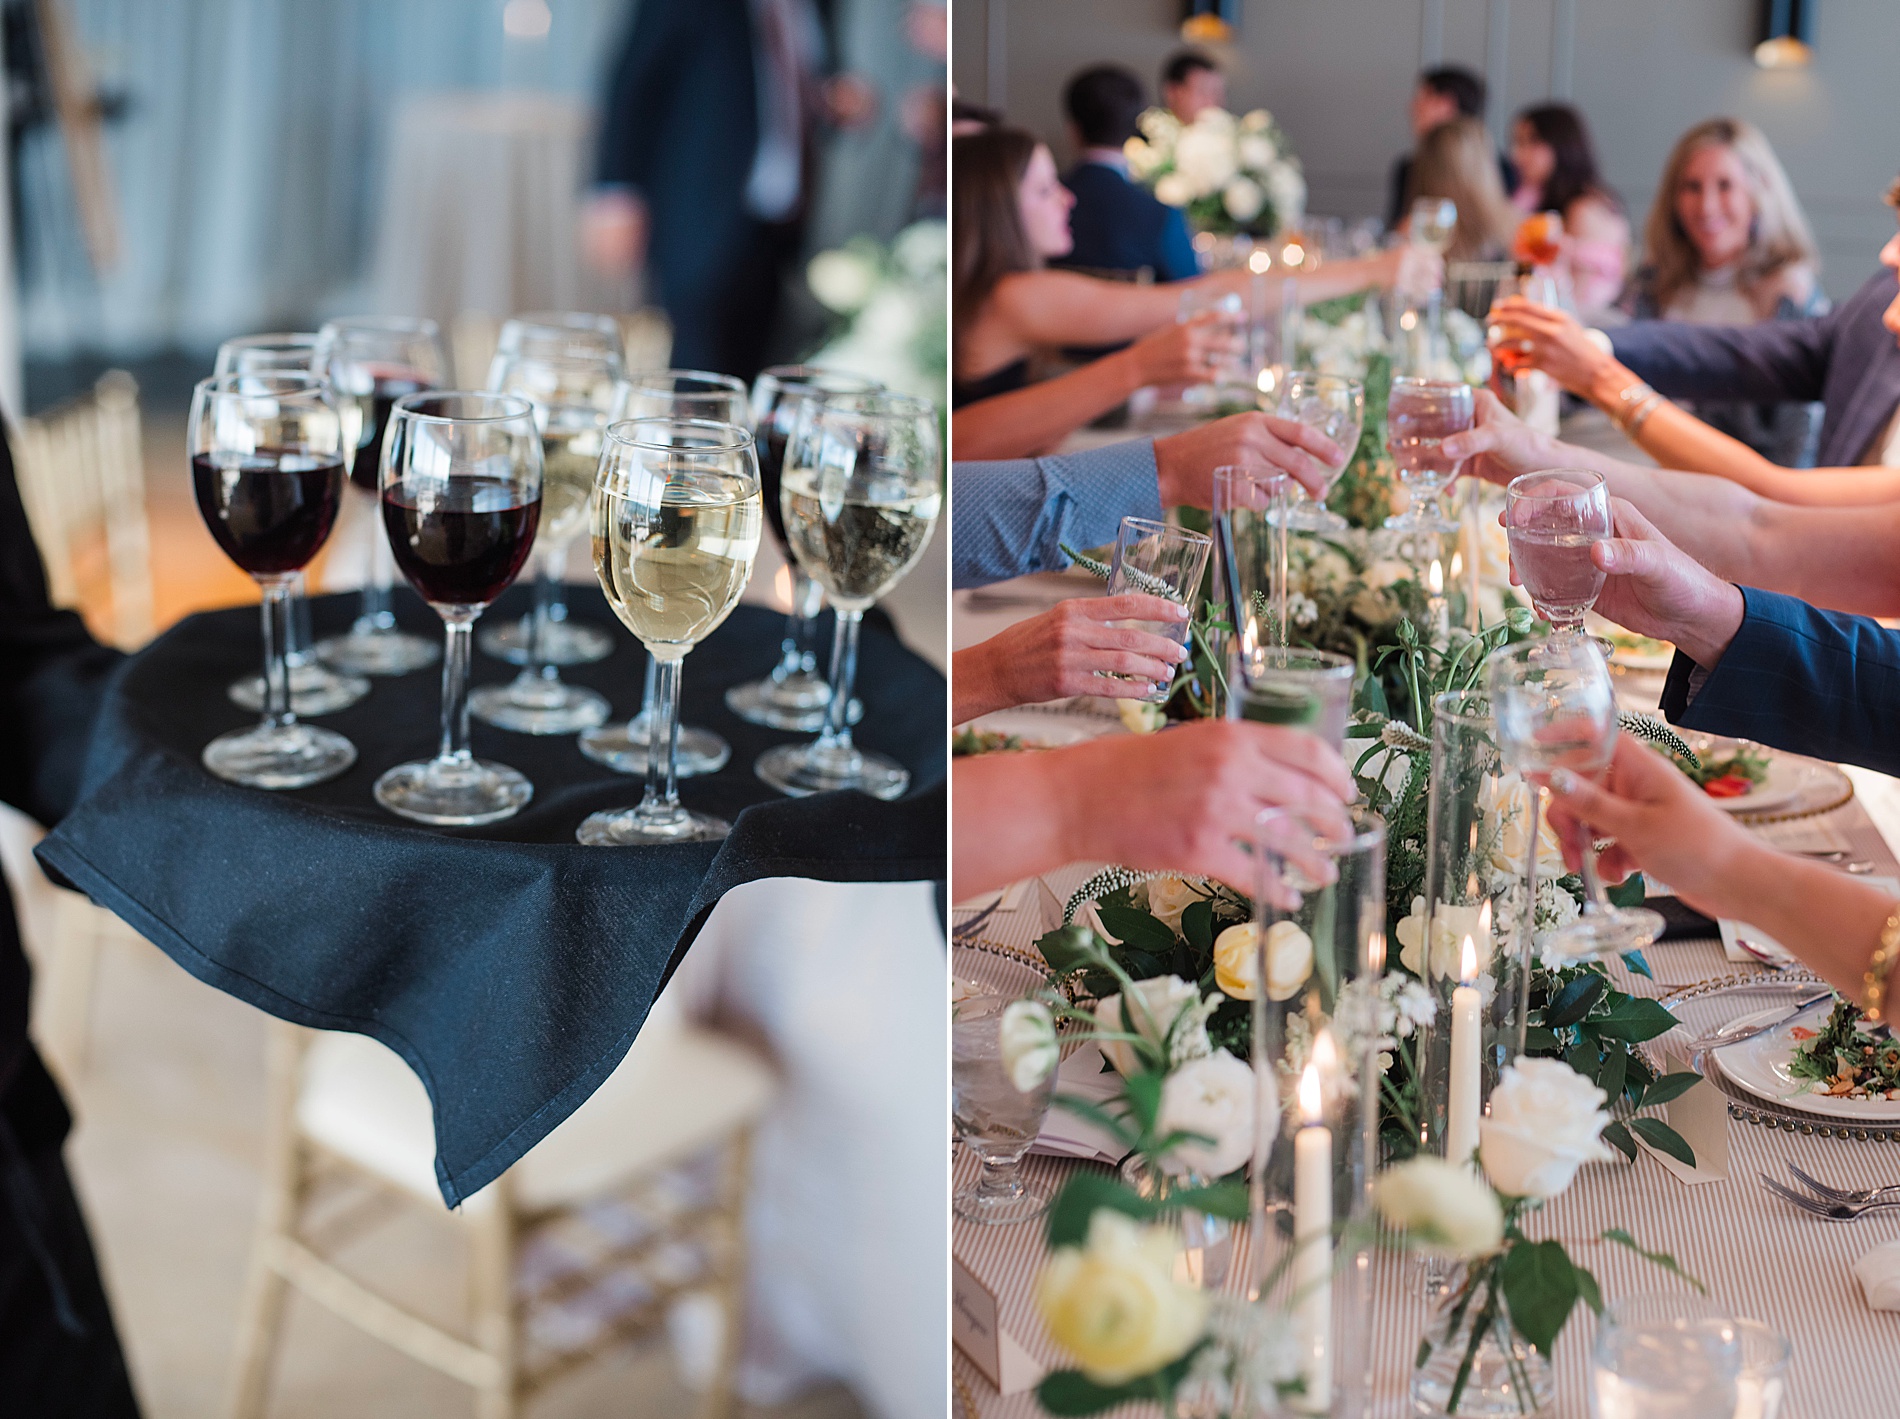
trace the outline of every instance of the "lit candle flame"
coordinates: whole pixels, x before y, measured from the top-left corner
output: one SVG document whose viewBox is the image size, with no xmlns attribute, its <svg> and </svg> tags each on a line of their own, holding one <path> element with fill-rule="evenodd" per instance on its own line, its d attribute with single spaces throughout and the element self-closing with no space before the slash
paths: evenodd
<svg viewBox="0 0 1900 1419">
<path fill-rule="evenodd" d="M 1377 974 L 1384 972 L 1386 957 L 1387 945 L 1384 933 L 1375 931 L 1369 935 L 1367 953 L 1370 972 Z"/>
<path fill-rule="evenodd" d="M 1489 937 L 1491 929 L 1492 911 L 1489 899 L 1482 903 L 1478 917 L 1479 933 Z"/>
<path fill-rule="evenodd" d="M 1454 579 L 1460 575 L 1463 569 L 1462 551 L 1454 551 L 1450 565 L 1450 574 Z"/>
<path fill-rule="evenodd" d="M 1319 1124 L 1322 1120 L 1322 1098 L 1319 1074 L 1316 1064 L 1310 1062 L 1303 1071 L 1298 1091 L 1299 1102 L 1304 1122 L 1310 1126 Z"/>
<path fill-rule="evenodd" d="M 1434 558 L 1429 565 L 1427 577 L 1427 584 L 1432 597 L 1441 596 L 1444 590 L 1444 575 L 1439 559 Z"/>
<path fill-rule="evenodd" d="M 1470 934 L 1466 934 L 1463 939 L 1461 951 L 1461 963 L 1460 978 L 1463 983 L 1470 984 L 1476 977 L 1478 968 L 1474 937 Z"/>
<path fill-rule="evenodd" d="M 1277 385 L 1278 373 L 1277 369 L 1271 365 L 1263 368 L 1257 378 L 1257 387 L 1261 393 L 1270 395 L 1274 393 Z"/>
</svg>

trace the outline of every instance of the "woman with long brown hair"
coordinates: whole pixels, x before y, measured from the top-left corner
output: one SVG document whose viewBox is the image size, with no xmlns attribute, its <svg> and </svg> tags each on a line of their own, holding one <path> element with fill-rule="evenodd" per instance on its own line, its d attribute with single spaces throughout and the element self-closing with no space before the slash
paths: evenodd
<svg viewBox="0 0 1900 1419">
<path fill-rule="evenodd" d="M 1461 117 L 1436 126 L 1421 140 L 1412 168 L 1410 191 L 1414 197 L 1450 199 L 1457 208 L 1457 224 L 1444 256 L 1457 262 L 1506 259 L 1520 217 L 1504 192 L 1497 156 L 1485 125 L 1476 117 Z"/>
<path fill-rule="evenodd" d="M 1609 307 L 1624 287 L 1631 240 L 1630 226 L 1619 200 L 1603 180 L 1583 116 L 1571 105 L 1554 103 L 1535 106 L 1520 112 L 1512 126 L 1511 158 L 1519 174 L 1519 185 L 1511 200 L 1523 214 L 1552 210 L 1561 215 L 1565 234 L 1560 265 L 1568 272 L 1577 308 L 1586 318 Z"/>
</svg>

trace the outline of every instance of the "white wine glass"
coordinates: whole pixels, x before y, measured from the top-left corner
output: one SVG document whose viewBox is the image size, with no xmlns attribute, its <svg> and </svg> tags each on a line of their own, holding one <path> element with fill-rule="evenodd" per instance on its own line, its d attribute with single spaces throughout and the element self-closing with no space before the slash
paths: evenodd
<svg viewBox="0 0 1900 1419">
<path fill-rule="evenodd" d="M 352 406 L 348 418 L 357 431 L 349 472 L 351 483 L 363 494 L 378 498 L 386 428 L 395 402 L 406 395 L 436 389 L 445 382 L 449 366 L 439 330 L 433 319 L 402 317 L 353 317 L 330 321 L 321 328 L 313 360 L 315 371 L 327 380 L 340 407 Z M 359 614 L 349 633 L 319 642 L 317 652 L 330 666 L 354 675 L 403 675 L 432 664 L 441 652 L 431 640 L 399 631 L 392 606 L 395 567 L 379 507 L 365 520 L 368 556 Z"/>
<path fill-rule="evenodd" d="M 1455 534 L 1458 526 L 1445 515 L 1443 496 L 1456 478 L 1462 462 L 1443 453 L 1443 440 L 1472 427 L 1474 416 L 1473 390 L 1463 382 L 1401 376 L 1393 378 L 1388 404 L 1388 449 L 1411 499 L 1405 513 L 1386 519 L 1385 528 L 1410 534 L 1429 533 L 1438 535 Z"/>
<path fill-rule="evenodd" d="M 1343 456 L 1337 465 L 1328 465 L 1329 478 L 1323 493 L 1315 497 L 1294 481 L 1289 491 L 1293 502 L 1287 511 L 1287 525 L 1294 529 L 1316 532 L 1344 532 L 1351 524 L 1326 506 L 1326 499 L 1356 452 L 1364 422 L 1365 393 L 1363 383 L 1341 376 L 1296 369 L 1285 374 L 1279 383 L 1276 412 L 1316 431 L 1340 447 Z"/>
<path fill-rule="evenodd" d="M 1411 205 L 1408 233 L 1412 244 L 1443 255 L 1453 239 L 1458 217 L 1457 205 L 1451 199 L 1439 197 L 1417 197 Z"/>
<path fill-rule="evenodd" d="M 708 371 L 671 370 L 638 372 L 630 377 L 626 417 L 692 419 L 748 427 L 749 396 L 745 385 L 736 378 Z M 656 711 L 658 667 L 652 657 L 647 657 L 640 710 L 628 721 L 590 729 L 580 737 L 583 754 L 620 772 L 641 773 L 645 770 L 649 737 Z M 718 773 L 730 760 L 732 750 L 725 738 L 706 728 L 681 724 L 675 730 L 674 766 L 680 778 Z"/>
<path fill-rule="evenodd" d="M 1535 902 L 1535 873 L 1544 797 L 1552 774 L 1559 769 L 1599 782 L 1610 769 L 1619 730 L 1613 682 L 1601 650 L 1592 639 L 1582 636 L 1528 641 L 1496 651 L 1488 661 L 1487 674 L 1501 760 L 1532 787 L 1526 868 L 1528 900 Z M 1657 940 L 1664 920 L 1651 909 L 1618 907 L 1609 902 L 1597 871 L 1594 844 L 1587 829 L 1580 829 L 1577 844 L 1585 892 L 1581 918 L 1553 931 L 1544 959 L 1606 958 L 1637 950 Z"/>
<path fill-rule="evenodd" d="M 1553 469 L 1519 475 L 1507 486 L 1505 520 L 1512 566 L 1538 613 L 1551 624 L 1553 637 L 1581 635 L 1585 616 L 1602 591 L 1606 574 L 1593 563 L 1592 546 L 1612 536 L 1612 518 L 1606 481 L 1601 473 L 1583 469 Z"/>
<path fill-rule="evenodd" d="M 291 709 L 299 716 L 310 717 L 336 712 L 362 699 L 371 690 L 368 679 L 331 670 L 315 653 L 304 572 L 299 569 L 290 585 L 285 660 L 289 677 Z M 231 374 L 316 374 L 314 357 L 319 336 L 314 332 L 274 332 L 232 338 L 219 345 L 214 365 L 213 378 Z M 261 675 L 235 679 L 226 690 L 230 699 L 242 708 L 255 712 L 263 710 L 267 689 Z M 352 402 L 335 400 L 342 423 L 343 448 L 355 448 L 357 412 Z"/>
<path fill-rule="evenodd" d="M 836 615 L 826 722 L 815 742 L 769 749 L 754 765 L 763 782 L 794 796 L 851 788 L 885 800 L 900 797 L 908 788 L 910 773 L 890 757 L 856 747 L 848 721 L 863 613 L 908 573 L 925 550 L 943 501 L 939 411 L 928 401 L 887 391 L 807 399 L 803 404 L 785 458 L 780 495 L 788 542 L 799 565 L 823 586 Z"/>
<path fill-rule="evenodd" d="M 583 312 L 538 312 L 515 316 L 502 325 L 488 372 L 488 389 L 524 395 L 542 405 L 609 409 L 626 367 L 619 325 L 610 315 Z M 568 666 L 602 661 L 612 652 L 613 640 L 607 629 L 569 617 L 564 577 L 567 548 L 536 545 L 535 603 L 527 615 L 484 627 L 477 639 L 483 654 L 524 667 L 538 654 L 543 665 Z"/>
<path fill-rule="evenodd" d="M 705 420 L 647 417 L 610 426 L 597 478 L 591 528 L 596 572 L 613 612 L 642 643 L 658 669 L 656 713 L 647 747 L 646 793 L 635 808 L 594 813 L 578 828 L 577 840 L 592 847 L 720 840 L 731 830 L 723 819 L 687 809 L 679 799 L 674 760 L 683 662 L 687 654 L 727 618 L 750 580 L 763 525 L 756 457 L 750 432 L 742 426 Z"/>
<path fill-rule="evenodd" d="M 823 588 L 791 561 L 791 604 L 779 661 L 765 678 L 732 687 L 726 693 L 727 707 L 742 719 L 774 728 L 809 733 L 821 729 L 830 685 L 817 666 L 817 620 L 824 603 Z M 763 500 L 768 524 L 790 560 L 778 495 L 784 457 L 800 401 L 809 394 L 871 393 L 883 387 L 878 382 L 853 374 L 812 365 L 780 365 L 766 368 L 752 383 L 751 418 L 760 463 Z M 862 707 L 854 703 L 851 718 L 855 724 Z"/>
</svg>

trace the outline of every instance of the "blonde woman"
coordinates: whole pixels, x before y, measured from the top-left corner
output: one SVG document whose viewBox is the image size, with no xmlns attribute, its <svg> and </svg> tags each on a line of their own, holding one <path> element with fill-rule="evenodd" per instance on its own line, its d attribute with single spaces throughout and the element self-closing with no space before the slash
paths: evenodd
<svg viewBox="0 0 1900 1419">
<path fill-rule="evenodd" d="M 1814 239 L 1785 172 L 1765 136 L 1750 123 L 1726 117 L 1701 122 L 1682 136 L 1669 156 L 1646 224 L 1644 262 L 1622 304 L 1634 318 L 1731 325 L 1814 316 L 1828 309 L 1817 279 L 1819 259 Z M 1820 403 L 1754 404 L 1728 401 L 1696 403 L 1694 413 L 1780 465 L 1799 467 L 1813 464 L 1822 410 Z"/>
<path fill-rule="evenodd" d="M 1461 117 L 1435 126 L 1420 142 L 1411 173 L 1410 188 L 1413 198 L 1449 198 L 1457 207 L 1457 223 L 1445 256 L 1452 261 L 1483 261 L 1507 259 L 1520 217 L 1504 191 L 1495 149 L 1483 123 L 1475 117 Z"/>
</svg>

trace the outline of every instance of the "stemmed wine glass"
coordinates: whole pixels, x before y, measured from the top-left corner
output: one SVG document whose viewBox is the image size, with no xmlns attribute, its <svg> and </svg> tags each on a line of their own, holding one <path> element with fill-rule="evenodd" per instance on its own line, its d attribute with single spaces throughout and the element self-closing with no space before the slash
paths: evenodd
<svg viewBox="0 0 1900 1419">
<path fill-rule="evenodd" d="M 1608 664 L 1593 640 L 1580 636 L 1529 641 L 1500 649 L 1489 658 L 1487 674 L 1501 760 L 1532 786 L 1526 870 L 1528 901 L 1535 902 L 1535 874 L 1543 796 L 1552 773 L 1560 768 L 1594 781 L 1609 771 L 1620 727 Z M 1594 844 L 1586 828 L 1577 843 L 1585 889 L 1581 918 L 1554 931 L 1546 956 L 1573 959 L 1606 957 L 1640 949 L 1658 938 L 1665 923 L 1649 909 L 1617 907 L 1609 902 L 1597 873 Z"/>
<path fill-rule="evenodd" d="M 1339 464 L 1333 468 L 1324 493 L 1316 498 L 1295 482 L 1290 491 L 1294 500 L 1287 512 L 1287 525 L 1293 529 L 1318 532 L 1345 531 L 1351 524 L 1326 506 L 1326 498 L 1356 451 L 1364 421 L 1364 384 L 1344 377 L 1301 370 L 1285 373 L 1278 389 L 1277 413 L 1307 426 L 1339 445 L 1344 455 Z"/>
<path fill-rule="evenodd" d="M 1443 495 L 1455 479 L 1462 462 L 1442 453 L 1444 439 L 1473 427 L 1474 405 L 1472 389 L 1463 382 L 1401 376 L 1393 378 L 1388 406 L 1388 448 L 1412 500 L 1405 513 L 1386 519 L 1385 528 L 1408 533 L 1454 534 L 1458 528 L 1444 513 Z"/>
<path fill-rule="evenodd" d="M 307 374 L 235 374 L 207 379 L 195 387 L 188 434 L 195 498 L 209 530 L 227 556 L 256 579 L 262 592 L 265 701 L 261 724 L 221 735 L 206 746 L 201 760 L 211 773 L 233 782 L 266 789 L 298 788 L 333 778 L 355 763 L 356 747 L 336 732 L 298 722 L 291 705 L 285 652 L 289 623 L 289 594 L 294 575 L 314 557 L 334 528 L 342 496 L 345 456 L 342 423 L 323 383 Z"/>
<path fill-rule="evenodd" d="M 625 417 L 693 419 L 748 428 L 747 388 L 737 378 L 695 369 L 640 372 L 630 377 Z M 629 721 L 588 730 L 580 738 L 582 753 L 620 772 L 637 773 L 645 771 L 649 738 L 657 701 L 658 666 L 649 655 L 645 671 L 641 710 Z M 723 736 L 697 726 L 675 725 L 674 767 L 679 777 L 713 774 L 730 762 L 731 748 Z"/>
<path fill-rule="evenodd" d="M 788 542 L 799 565 L 823 586 L 837 613 L 825 725 L 815 742 L 771 748 L 754 765 L 763 782 L 794 796 L 854 788 L 883 800 L 900 797 L 909 784 L 909 772 L 891 758 L 856 748 L 848 721 L 863 612 L 901 580 L 923 553 L 941 507 L 942 475 L 938 412 L 930 402 L 888 391 L 805 399 L 785 455 L 780 495 Z"/>
<path fill-rule="evenodd" d="M 1002 1051 L 1002 1032 L 1012 1001 L 1002 996 L 981 996 L 963 1000 L 952 1008 L 952 1115 L 956 1135 L 982 1160 L 978 1182 L 956 1191 L 952 1208 L 958 1217 L 985 1225 L 1007 1225 L 1037 1218 L 1050 1206 L 1050 1195 L 1029 1185 L 1020 1173 L 1021 1160 L 1038 1137 L 1054 1093 L 1057 1072 L 1052 1069 L 1020 1088 Z"/>
<path fill-rule="evenodd" d="M 299 715 L 312 716 L 335 712 L 361 699 L 371 687 L 362 677 L 339 674 L 326 666 L 314 653 L 304 573 L 296 572 L 290 590 L 289 628 L 284 652 L 289 673 L 291 708 Z M 315 333 L 283 332 L 236 337 L 220 344 L 213 370 L 214 377 L 234 373 L 266 374 L 277 373 L 314 375 Z M 263 676 L 246 676 L 232 682 L 227 691 L 229 698 L 243 709 L 262 711 L 266 692 Z M 338 406 L 344 448 L 354 448 L 356 434 L 354 405 Z"/>
<path fill-rule="evenodd" d="M 606 407 L 609 399 L 603 387 L 624 377 L 625 358 L 619 326 L 610 315 L 583 312 L 537 312 L 515 316 L 502 325 L 488 374 L 488 389 L 521 394 L 541 403 Z M 535 607 L 524 617 L 483 627 L 476 640 L 483 653 L 508 663 L 527 666 L 537 652 L 543 665 L 568 666 L 599 661 L 610 655 L 614 641 L 606 629 L 570 618 L 565 598 L 565 546 L 539 545 Z"/>
<path fill-rule="evenodd" d="M 821 728 L 830 685 L 817 668 L 817 619 L 823 605 L 823 587 L 793 561 L 791 603 L 779 661 L 767 677 L 730 688 L 725 694 L 728 708 L 742 719 L 780 729 L 811 733 Z M 750 414 L 759 456 L 764 509 L 774 535 L 790 560 L 779 496 L 783 458 L 801 400 L 809 395 L 872 393 L 883 386 L 860 376 L 812 365 L 781 365 L 768 368 L 753 382 Z M 852 723 L 859 717 L 861 706 L 853 703 Z"/>
<path fill-rule="evenodd" d="M 1599 472 L 1581 469 L 1554 469 L 1520 475 L 1507 486 L 1505 520 L 1512 565 L 1539 614 L 1551 624 L 1553 637 L 1581 635 L 1585 615 L 1602 591 L 1606 575 L 1592 562 L 1592 545 L 1613 535 L 1607 482 Z"/>
<path fill-rule="evenodd" d="M 1418 197 L 1411 203 L 1408 237 L 1414 245 L 1442 254 L 1448 249 L 1455 231 L 1458 214 L 1456 203 L 1450 199 L 1439 197 Z"/>
<path fill-rule="evenodd" d="M 516 732 L 545 735 L 576 733 L 602 724 L 611 712 L 608 701 L 597 692 L 562 681 L 551 644 L 558 624 L 551 611 L 561 596 L 562 574 L 572 541 L 584 531 L 605 429 L 624 413 L 629 389 L 612 364 L 590 353 L 564 356 L 552 352 L 494 365 L 494 392 L 516 394 L 531 401 L 543 447 L 543 502 L 534 551 L 539 564 L 527 657 L 519 674 L 507 684 L 481 686 L 470 694 L 470 711 L 479 720 Z"/>
<path fill-rule="evenodd" d="M 321 329 L 313 359 L 314 371 L 327 380 L 340 406 L 351 404 L 357 435 L 350 471 L 351 482 L 366 495 L 378 497 L 382 448 L 392 405 L 403 396 L 439 387 L 449 366 L 436 322 L 425 318 L 355 317 L 330 321 Z M 332 667 L 356 675 L 403 675 L 433 663 L 439 652 L 427 639 L 398 631 L 392 605 L 394 568 L 380 511 L 366 519 L 369 559 L 361 595 L 361 610 L 349 633 L 320 642 L 316 650 Z"/>
<path fill-rule="evenodd" d="M 397 815 L 442 826 L 479 825 L 510 817 L 532 798 L 532 784 L 512 767 L 473 758 L 469 745 L 468 686 L 471 628 L 483 609 L 514 581 L 533 545 L 542 505 L 543 452 L 532 403 L 523 397 L 489 392 L 424 392 L 398 398 L 390 416 L 381 469 L 383 517 L 397 567 L 445 622 L 440 749 L 435 759 L 405 763 L 385 772 L 373 786 L 376 800 Z"/>
<path fill-rule="evenodd" d="M 592 814 L 576 832 L 583 845 L 606 846 L 715 841 L 731 831 L 725 820 L 686 809 L 679 800 L 674 762 L 683 659 L 727 617 L 749 582 L 763 524 L 756 457 L 750 432 L 741 425 L 694 419 L 648 418 L 618 422 L 608 430 L 592 508 L 595 570 L 615 615 L 640 639 L 659 671 L 656 712 L 647 747 L 646 788 L 638 807 Z"/>
</svg>

